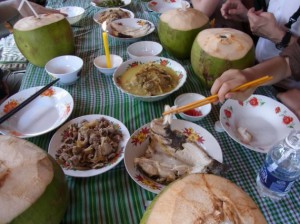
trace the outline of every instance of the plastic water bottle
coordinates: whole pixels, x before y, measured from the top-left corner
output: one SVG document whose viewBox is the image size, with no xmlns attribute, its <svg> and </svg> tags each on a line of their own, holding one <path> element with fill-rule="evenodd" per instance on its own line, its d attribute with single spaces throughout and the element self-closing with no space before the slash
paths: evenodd
<svg viewBox="0 0 300 224">
<path fill-rule="evenodd" d="M 266 158 L 258 174 L 256 179 L 257 185 L 257 189 L 260 195 L 264 197 L 268 197 L 273 200 L 277 201 L 287 195 L 295 181 L 297 180 L 300 175 L 300 130 L 296 131 L 294 130 L 284 139 L 275 144 L 267 154 Z"/>
</svg>

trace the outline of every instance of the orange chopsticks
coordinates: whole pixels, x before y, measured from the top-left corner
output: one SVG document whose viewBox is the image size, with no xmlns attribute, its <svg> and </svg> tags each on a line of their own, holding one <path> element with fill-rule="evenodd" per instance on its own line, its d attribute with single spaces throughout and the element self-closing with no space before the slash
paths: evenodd
<svg viewBox="0 0 300 224">
<path fill-rule="evenodd" d="M 173 113 L 179 113 L 192 109 L 211 103 L 212 103 L 218 100 L 218 95 L 216 94 L 214 95 L 213 95 L 197 101 L 195 101 L 186 105 L 176 108 L 164 112 L 163 115 L 165 115 Z M 260 78 L 259 78 L 241 85 L 236 87 L 229 92 L 234 92 L 242 90 L 246 90 L 246 89 L 254 87 L 259 86 L 259 85 L 271 80 L 274 77 L 270 76 L 264 76 Z"/>
</svg>

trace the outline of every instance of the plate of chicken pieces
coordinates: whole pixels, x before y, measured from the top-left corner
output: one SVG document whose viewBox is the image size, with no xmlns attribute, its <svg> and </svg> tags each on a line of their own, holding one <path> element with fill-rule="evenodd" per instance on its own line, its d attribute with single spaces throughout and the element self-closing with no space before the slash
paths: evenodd
<svg viewBox="0 0 300 224">
<path fill-rule="evenodd" d="M 104 115 L 93 114 L 79 117 L 71 120 L 58 129 L 51 139 L 48 149 L 48 153 L 58 162 L 66 175 L 76 177 L 88 177 L 101 174 L 113 168 L 123 160 L 125 146 L 130 136 L 129 131 L 123 123 L 112 117 Z"/>
<path fill-rule="evenodd" d="M 220 174 L 228 170 L 228 166 L 223 164 L 223 155 L 219 144 L 215 138 L 205 129 L 194 123 L 185 120 L 173 119 L 166 120 L 162 118 L 158 118 L 153 120 L 149 123 L 141 127 L 132 134 L 126 145 L 124 160 L 127 171 L 133 180 L 144 189 L 157 194 L 168 184 L 182 177 L 192 173 L 205 173 Z"/>
</svg>

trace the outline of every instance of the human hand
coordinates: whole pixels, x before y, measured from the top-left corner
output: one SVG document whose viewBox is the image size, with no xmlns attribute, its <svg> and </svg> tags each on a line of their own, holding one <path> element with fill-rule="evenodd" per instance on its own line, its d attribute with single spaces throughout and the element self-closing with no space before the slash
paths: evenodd
<svg viewBox="0 0 300 224">
<path fill-rule="evenodd" d="M 231 69 L 226 71 L 220 76 L 220 77 L 216 79 L 212 86 L 211 91 L 211 95 L 217 94 L 218 96 L 219 102 L 223 103 L 227 98 L 243 101 L 251 96 L 252 93 L 254 92 L 255 88 L 250 88 L 246 90 L 243 91 L 243 90 L 235 92 L 229 92 L 236 87 L 241 85 L 249 81 L 250 81 L 249 75 L 250 76 L 252 75 L 250 74 L 244 70 Z"/>
<path fill-rule="evenodd" d="M 247 13 L 250 25 L 250 30 L 251 28 L 252 33 L 258 36 L 263 37 L 272 41 L 276 43 L 280 41 L 284 35 L 285 31 L 280 28 L 277 23 L 276 19 L 272 13 L 266 12 L 261 11 L 261 10 L 257 11 L 256 12 L 254 8 L 251 8 Z"/>
<path fill-rule="evenodd" d="M 245 7 L 241 1 L 242 0 L 228 0 L 224 2 L 221 8 L 221 12 L 222 16 L 226 19 L 237 21 L 241 21 L 243 22 L 248 21 L 247 14 L 248 9 Z"/>
</svg>

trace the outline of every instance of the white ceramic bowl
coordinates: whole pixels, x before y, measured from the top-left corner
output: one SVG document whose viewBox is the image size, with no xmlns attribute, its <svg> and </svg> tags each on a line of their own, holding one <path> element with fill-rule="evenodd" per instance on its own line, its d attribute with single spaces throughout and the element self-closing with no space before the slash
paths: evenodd
<svg viewBox="0 0 300 224">
<path fill-rule="evenodd" d="M 206 104 L 206 105 L 199 107 L 196 108 L 179 114 L 183 119 L 191 121 L 198 121 L 202 119 L 207 116 L 210 112 L 212 107 L 211 104 Z M 179 95 L 175 100 L 173 104 L 179 107 L 191 103 L 195 101 L 200 100 L 205 98 L 206 97 L 202 95 L 197 93 L 187 93 Z M 199 114 L 198 116 L 195 114 Z"/>
<path fill-rule="evenodd" d="M 67 7 L 63 7 L 59 8 L 60 12 L 61 12 L 68 15 L 66 18 L 69 22 L 71 24 L 73 24 L 77 22 L 82 18 L 85 11 L 85 9 L 81 7 L 73 6 L 65 6 Z"/>
<path fill-rule="evenodd" d="M 113 75 L 113 81 L 115 85 L 120 91 L 133 97 L 136 99 L 147 102 L 151 102 L 160 100 L 167 97 L 168 96 L 176 91 L 180 88 L 182 87 L 186 80 L 187 76 L 186 70 L 184 68 L 181 64 L 168 58 L 153 56 L 149 56 L 147 57 L 141 57 L 133 59 L 128 60 L 121 64 L 116 70 Z M 150 96 L 142 96 L 133 94 L 125 90 L 120 86 L 119 81 L 119 76 L 123 75 L 128 69 L 130 69 L 135 66 L 145 64 L 150 62 L 157 63 L 170 68 L 174 70 L 177 76 L 178 74 L 179 78 L 179 82 L 177 86 L 175 88 L 168 92 L 160 95 Z"/>
<path fill-rule="evenodd" d="M 292 130 L 300 130 L 300 122 L 296 115 L 281 103 L 271 98 L 261 95 L 254 94 L 246 100 L 242 102 L 235 100 L 229 99 L 225 101 L 220 110 L 220 122 L 223 128 L 232 139 L 249 149 L 262 153 L 267 153 L 271 148 L 275 142 L 286 137 Z M 237 129 L 244 128 L 252 137 L 250 142 L 245 142 Z"/>
<path fill-rule="evenodd" d="M 146 56 L 157 56 L 161 53 L 163 49 L 162 45 L 156 42 L 152 41 L 141 41 L 132 44 L 127 48 L 127 52 L 130 57 L 130 58 L 134 58 Z"/>
<path fill-rule="evenodd" d="M 103 24 L 99 21 L 99 17 L 104 13 L 108 11 L 109 12 L 113 12 L 115 10 L 121 10 L 128 13 L 129 15 L 128 19 L 129 18 L 134 18 L 134 13 L 131 11 L 127 9 L 121 8 L 109 8 L 102 10 L 98 12 L 95 15 L 94 13 L 93 20 L 100 25 L 101 25 Z M 111 21 L 118 19 L 121 19 L 119 18 L 115 18 Z"/>
<path fill-rule="evenodd" d="M 81 68 L 82 68 L 83 64 L 83 60 L 79 57 L 72 55 L 65 55 L 63 56 L 55 57 L 46 63 L 45 68 L 46 72 L 50 75 L 56 78 L 60 78 L 59 84 L 68 85 L 75 83 L 76 81 L 79 77 Z"/>
<path fill-rule="evenodd" d="M 111 64 L 111 68 L 107 68 L 106 61 L 106 56 L 104 55 L 99 56 L 94 59 L 94 64 L 97 69 L 102 73 L 106 75 L 112 75 L 117 68 L 121 65 L 123 61 L 122 57 L 121 57 L 117 55 L 111 54 L 110 57 Z"/>
</svg>

